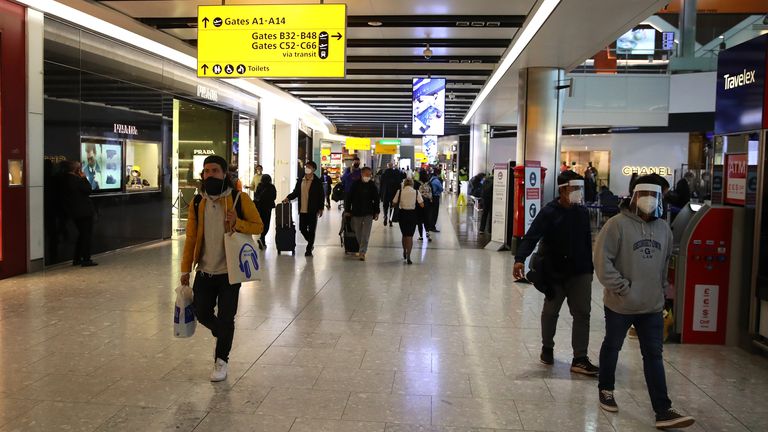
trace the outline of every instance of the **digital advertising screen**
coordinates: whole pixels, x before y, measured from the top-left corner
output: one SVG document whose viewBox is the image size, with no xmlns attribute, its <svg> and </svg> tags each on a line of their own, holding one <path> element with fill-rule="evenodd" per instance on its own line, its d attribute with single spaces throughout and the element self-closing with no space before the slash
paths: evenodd
<svg viewBox="0 0 768 432">
<path fill-rule="evenodd" d="M 123 168 L 122 157 L 122 146 L 118 143 L 106 141 L 83 139 L 81 142 L 81 157 L 82 169 L 94 192 L 95 191 L 119 191 L 122 187 Z"/>
<path fill-rule="evenodd" d="M 434 135 L 431 135 L 422 137 L 423 148 L 429 164 L 433 164 L 437 163 L 437 145 L 438 137 Z"/>
<path fill-rule="evenodd" d="M 445 97 L 446 91 L 446 80 L 443 78 L 413 78 L 412 103 L 412 111 L 413 115 L 412 130 L 412 135 L 444 135 L 444 130 Z"/>
<path fill-rule="evenodd" d="M 616 53 L 619 55 L 653 55 L 656 47 L 656 30 L 651 28 L 649 29 L 634 29 L 626 33 L 619 38 L 616 43 Z"/>
</svg>

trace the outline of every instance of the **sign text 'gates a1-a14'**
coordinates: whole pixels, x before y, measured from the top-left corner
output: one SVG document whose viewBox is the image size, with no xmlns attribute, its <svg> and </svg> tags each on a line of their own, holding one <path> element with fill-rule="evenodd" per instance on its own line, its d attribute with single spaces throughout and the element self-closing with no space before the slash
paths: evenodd
<svg viewBox="0 0 768 432">
<path fill-rule="evenodd" d="M 254 5 L 198 6 L 198 77 L 214 78 L 269 77 L 273 78 L 330 77 L 343 78 L 345 74 L 346 44 L 346 4 L 311 4 L 307 5 Z"/>
</svg>

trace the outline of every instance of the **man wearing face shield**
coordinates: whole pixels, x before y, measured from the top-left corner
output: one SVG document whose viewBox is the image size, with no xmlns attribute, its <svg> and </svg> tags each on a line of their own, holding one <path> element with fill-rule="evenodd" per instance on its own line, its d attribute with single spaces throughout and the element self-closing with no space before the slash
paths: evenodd
<svg viewBox="0 0 768 432">
<path fill-rule="evenodd" d="M 667 269 L 672 250 L 673 236 L 669 225 L 661 219 L 663 212 L 662 187 L 657 180 L 649 175 L 638 178 L 629 204 L 623 206 L 620 214 L 608 220 L 597 237 L 595 249 L 595 273 L 604 287 L 605 337 L 600 351 L 599 398 L 601 408 L 610 412 L 618 412 L 618 406 L 614 398 L 615 374 L 618 357 L 628 330 L 632 325 L 636 330 L 642 354 L 645 378 L 652 406 L 656 414 L 656 427 L 661 429 L 686 427 L 694 424 L 694 418 L 682 415 L 672 409 L 667 390 L 662 352 L 664 322 L 662 314 L 665 302 L 665 293 L 667 286 Z"/>
<path fill-rule="evenodd" d="M 559 174 L 557 180 L 559 197 L 546 205 L 536 217 L 518 247 L 515 258 L 514 277 L 521 280 L 524 276 L 525 262 L 539 243 L 539 248 L 531 262 L 536 263 L 535 273 L 542 276 L 536 283 L 538 289 L 545 291 L 545 299 L 541 317 L 542 341 L 541 362 L 547 365 L 554 364 L 554 341 L 559 313 L 563 303 L 567 299 L 570 312 L 573 316 L 572 337 L 573 359 L 570 371 L 587 375 L 596 375 L 599 369 L 588 359 L 592 276 L 593 270 L 591 228 L 588 210 L 583 206 L 584 192 L 584 178 L 569 169 Z"/>
</svg>

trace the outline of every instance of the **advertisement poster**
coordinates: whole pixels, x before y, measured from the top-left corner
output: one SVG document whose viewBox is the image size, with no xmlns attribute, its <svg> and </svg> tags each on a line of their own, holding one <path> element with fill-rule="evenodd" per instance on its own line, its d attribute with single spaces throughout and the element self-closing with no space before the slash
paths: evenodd
<svg viewBox="0 0 768 432">
<path fill-rule="evenodd" d="M 656 34 L 656 30 L 652 28 L 648 29 L 635 29 L 626 33 L 619 38 L 616 43 L 616 53 L 619 55 L 653 55 L 655 50 Z"/>
<path fill-rule="evenodd" d="M 413 116 L 412 129 L 412 135 L 444 135 L 444 120 L 446 88 L 446 80 L 443 78 L 413 78 L 412 97 L 412 112 Z"/>
<path fill-rule="evenodd" d="M 495 164 L 493 172 L 493 199 L 491 219 L 491 227 L 492 236 L 491 240 L 506 245 L 508 194 L 509 164 Z"/>
<path fill-rule="evenodd" d="M 744 205 L 746 201 L 746 196 L 748 157 L 747 153 L 731 154 L 726 155 L 726 183 L 725 198 L 724 202 L 727 204 L 740 205 Z"/>
<path fill-rule="evenodd" d="M 693 331 L 713 332 L 717 332 L 718 297 L 719 295 L 719 286 L 715 285 L 700 285 L 696 284 L 695 289 L 693 319 Z"/>
<path fill-rule="evenodd" d="M 437 145 L 438 137 L 434 135 L 430 135 L 428 136 L 424 136 L 422 141 L 423 145 L 424 152 L 429 164 L 436 164 L 438 159 L 437 150 Z"/>
<path fill-rule="evenodd" d="M 122 185 L 122 148 L 120 144 L 115 143 L 101 142 L 94 140 L 83 140 L 81 143 L 81 151 L 82 169 L 94 192 L 95 191 L 116 191 L 121 189 Z"/>
<path fill-rule="evenodd" d="M 525 167 L 525 215 L 525 232 L 527 232 L 536 217 L 540 211 L 542 206 L 541 199 L 541 191 L 542 187 L 540 175 L 541 171 L 540 162 L 534 161 L 527 161 Z"/>
</svg>

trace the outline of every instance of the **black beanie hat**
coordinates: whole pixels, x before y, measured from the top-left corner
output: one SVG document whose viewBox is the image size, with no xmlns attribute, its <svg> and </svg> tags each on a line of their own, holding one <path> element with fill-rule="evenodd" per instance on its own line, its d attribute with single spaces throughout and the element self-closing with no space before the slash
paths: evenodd
<svg viewBox="0 0 768 432">
<path fill-rule="evenodd" d="M 211 155 L 207 157 L 206 157 L 204 161 L 204 164 L 215 163 L 221 166 L 222 171 L 226 173 L 228 170 L 228 164 L 224 158 L 220 156 L 216 155 Z"/>
</svg>

